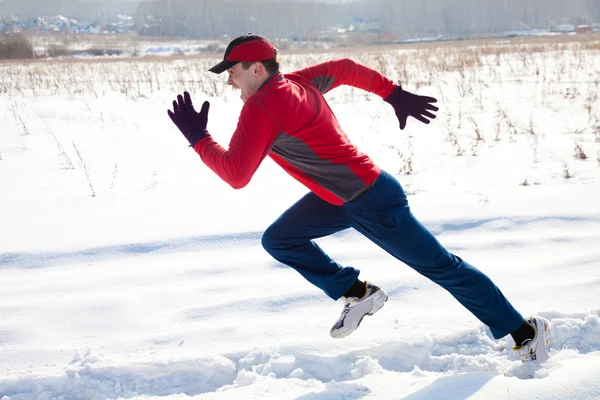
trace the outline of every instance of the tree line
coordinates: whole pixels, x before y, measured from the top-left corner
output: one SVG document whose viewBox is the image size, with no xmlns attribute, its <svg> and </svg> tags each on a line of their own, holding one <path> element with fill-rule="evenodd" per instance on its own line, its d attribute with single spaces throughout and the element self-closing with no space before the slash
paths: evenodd
<svg viewBox="0 0 600 400">
<path fill-rule="evenodd" d="M 271 37 L 287 38 L 292 37 L 309 38 L 334 27 L 351 24 L 356 17 L 378 21 L 379 31 L 394 33 L 400 37 L 445 34 L 479 34 L 518 29 L 548 29 L 557 24 L 586 24 L 600 21 L 600 0 L 367 0 L 363 0 L 340 4 L 326 3 L 317 1 L 243 0 L 146 0 L 139 5 L 135 20 L 143 33 L 201 38 L 213 38 L 225 35 L 234 36 L 249 32 L 255 32 Z"/>
</svg>

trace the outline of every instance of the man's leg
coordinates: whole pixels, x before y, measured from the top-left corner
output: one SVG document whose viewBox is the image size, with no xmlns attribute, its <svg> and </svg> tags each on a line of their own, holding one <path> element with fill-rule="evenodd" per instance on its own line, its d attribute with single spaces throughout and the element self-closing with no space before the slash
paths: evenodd
<svg viewBox="0 0 600 400">
<path fill-rule="evenodd" d="M 354 228 L 362 233 L 392 255 L 447 290 L 481 321 L 489 327 L 495 338 L 500 338 L 516 330 L 524 324 L 524 318 L 514 308 L 490 279 L 486 275 L 458 257 L 447 251 L 425 227 L 414 217 L 409 208 L 405 193 L 396 179 L 382 170 L 382 174 L 370 189 L 357 199 L 343 206 Z"/>
<path fill-rule="evenodd" d="M 310 282 L 321 289 L 334 300 L 340 298 L 356 281 L 359 274 L 358 270 L 351 267 L 343 267 L 329 257 L 312 239 L 324 237 L 351 227 L 348 222 L 340 211 L 340 207 L 329 204 L 314 194 L 310 192 L 288 209 L 263 233 L 262 244 L 266 251 L 278 261 L 295 269 Z"/>
</svg>

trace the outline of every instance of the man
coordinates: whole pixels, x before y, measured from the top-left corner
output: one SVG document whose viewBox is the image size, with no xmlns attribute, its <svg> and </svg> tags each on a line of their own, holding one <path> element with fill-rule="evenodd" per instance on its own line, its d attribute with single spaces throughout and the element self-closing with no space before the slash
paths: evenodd
<svg viewBox="0 0 600 400">
<path fill-rule="evenodd" d="M 204 102 L 199 113 L 195 111 L 189 93 L 179 94 L 168 114 L 207 166 L 236 190 L 246 186 L 264 158 L 269 156 L 288 173 L 311 191 L 293 205 L 264 232 L 261 245 L 277 260 L 291 267 L 333 299 L 346 298 L 343 312 L 330 331 L 332 337 L 341 338 L 351 334 L 360 324 L 364 316 L 375 314 L 387 300 L 386 291 L 369 282 L 360 281 L 358 269 L 342 266 L 330 258 L 313 240 L 353 227 L 389 253 L 444 288 L 491 330 L 495 339 L 511 334 L 516 344 L 514 348 L 524 361 L 547 359 L 549 338 L 548 321 L 538 316 L 525 320 L 487 276 L 463 260 L 447 251 L 411 213 L 405 193 L 397 180 L 381 169 L 349 141 L 322 95 L 341 85 L 350 85 L 378 95 L 392 106 L 403 131 L 409 116 L 427 124 L 434 118 L 436 99 L 412 94 L 375 71 L 348 59 L 335 60 L 287 74 L 280 73 L 276 49 L 262 36 L 250 34 L 236 38 L 228 45 L 223 60 L 209 70 L 215 73 L 229 72 L 228 84 L 239 90 L 244 103 L 237 126 L 227 150 L 213 140 L 207 130 L 209 103 Z"/>
</svg>

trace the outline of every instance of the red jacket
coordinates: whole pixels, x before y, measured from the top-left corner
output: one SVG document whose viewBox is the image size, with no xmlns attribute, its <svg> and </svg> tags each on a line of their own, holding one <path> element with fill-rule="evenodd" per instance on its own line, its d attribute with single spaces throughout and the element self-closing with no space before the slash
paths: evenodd
<svg viewBox="0 0 600 400">
<path fill-rule="evenodd" d="M 270 78 L 259 90 L 246 101 L 241 111 L 237 127 L 226 150 L 209 136 L 199 141 L 194 148 L 205 164 L 233 188 L 238 189 L 246 186 L 267 154 L 288 173 L 324 200 L 335 205 L 341 205 L 351 200 L 378 177 L 380 170 L 368 156 L 362 153 L 350 142 L 322 95 L 335 87 L 345 84 L 360 88 L 385 98 L 393 91 L 394 83 L 375 71 L 348 59 L 341 59 L 320 64 L 284 75 L 279 73 Z"/>
</svg>

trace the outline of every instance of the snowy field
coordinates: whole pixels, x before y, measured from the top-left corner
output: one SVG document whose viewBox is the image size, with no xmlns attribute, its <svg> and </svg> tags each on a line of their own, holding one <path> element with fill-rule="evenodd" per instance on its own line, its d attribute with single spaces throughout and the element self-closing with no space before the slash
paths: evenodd
<svg viewBox="0 0 600 400">
<path fill-rule="evenodd" d="M 261 232 L 306 190 L 267 159 L 247 187 L 235 192 L 205 167 L 165 114 L 176 94 L 188 89 L 197 103 L 210 99 L 209 132 L 226 146 L 243 103 L 225 84 L 226 77 L 205 72 L 217 59 L 204 57 L 43 61 L 0 64 L 0 399 L 272 399 L 277 400 L 440 399 L 600 399 L 600 37 L 583 40 L 514 40 L 372 49 L 356 52 L 284 54 L 281 68 L 286 72 L 329 59 L 348 56 L 402 82 L 407 90 L 439 98 L 438 120 L 427 126 L 410 119 L 406 130 L 400 132 L 392 109 L 379 98 L 351 88 L 338 88 L 326 96 L 351 139 L 383 168 L 398 177 L 408 193 L 413 211 L 447 248 L 487 273 L 524 315 L 539 314 L 549 319 L 552 331 L 551 359 L 543 364 L 522 364 L 512 350 L 510 336 L 495 342 L 488 330 L 446 293 L 351 230 L 318 242 L 341 263 L 359 268 L 363 279 L 371 280 L 391 294 L 386 306 L 349 337 L 338 341 L 328 335 L 344 304 L 332 301 L 292 270 L 273 261 L 260 245 Z"/>
</svg>

